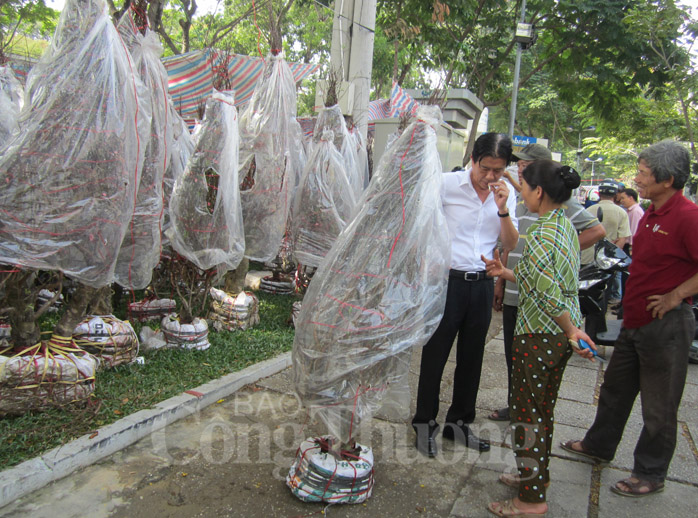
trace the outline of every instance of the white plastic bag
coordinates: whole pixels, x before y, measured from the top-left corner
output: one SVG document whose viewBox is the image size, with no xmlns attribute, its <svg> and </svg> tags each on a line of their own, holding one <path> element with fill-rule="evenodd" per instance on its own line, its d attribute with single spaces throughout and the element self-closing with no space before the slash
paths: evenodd
<svg viewBox="0 0 698 518">
<path fill-rule="evenodd" d="M 286 229 L 286 225 L 293 194 L 292 190 L 302 169 L 302 155 L 301 130 L 296 118 L 296 91 L 292 73 L 282 54 L 267 57 L 263 72 L 248 106 L 241 116 L 240 175 L 246 246 L 245 256 L 252 260 L 263 262 L 270 261 L 276 256 Z"/>
<path fill-rule="evenodd" d="M 293 351 L 294 381 L 297 392 L 306 406 L 325 423 L 330 434 L 346 443 L 362 420 L 369 418 L 375 413 L 390 385 L 399 381 L 402 371 L 397 367 L 405 361 L 403 353 L 412 347 L 424 345 L 440 322 L 445 304 L 448 268 L 450 260 L 450 243 L 440 197 L 442 171 L 436 145 L 435 127 L 440 122 L 440 111 L 434 107 L 423 107 L 393 146 L 384 155 L 352 221 L 342 233 L 318 269 L 310 285 L 297 320 Z"/>
<path fill-rule="evenodd" d="M 237 114 L 231 93 L 216 92 L 208 99 L 201 133 L 183 175 L 178 178 L 170 201 L 170 213 L 171 225 L 167 233 L 174 249 L 201 269 L 206 270 L 217 266 L 220 273 L 235 269 L 242 259 L 244 252 L 244 235 L 237 174 L 238 137 Z"/>
<path fill-rule="evenodd" d="M 72 278 L 92 287 L 101 287 L 112 282 L 115 261 L 133 211 L 140 163 L 144 149 L 138 145 L 136 81 L 130 57 L 110 18 L 104 0 L 68 0 L 62 12 L 51 45 L 30 73 L 27 83 L 26 103 L 19 116 L 20 134 L 10 143 L 0 161 L 0 262 L 47 270 L 61 270 Z"/>
</svg>

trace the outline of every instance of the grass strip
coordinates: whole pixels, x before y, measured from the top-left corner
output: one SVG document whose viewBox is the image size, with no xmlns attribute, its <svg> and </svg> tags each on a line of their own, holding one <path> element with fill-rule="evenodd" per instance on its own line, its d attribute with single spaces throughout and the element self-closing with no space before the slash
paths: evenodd
<svg viewBox="0 0 698 518">
<path fill-rule="evenodd" d="M 210 381 L 273 357 L 292 348 L 294 331 L 287 323 L 291 313 L 291 305 L 297 298 L 256 292 L 260 302 L 260 324 L 250 330 L 231 332 L 217 332 L 211 329 L 209 334 L 210 348 L 204 351 L 176 349 L 163 349 L 142 352 L 146 363 L 124 365 L 97 373 L 95 393 L 89 404 L 80 408 L 52 408 L 19 416 L 0 419 L 0 465 L 4 469 L 11 467 L 138 411 L 149 408 L 162 401 Z M 125 318 L 125 303 L 123 308 L 115 309 L 116 317 Z M 42 328 L 51 328 L 51 323 L 58 318 L 54 316 L 42 324 Z M 135 332 L 140 333 L 141 324 L 134 323 Z"/>
</svg>

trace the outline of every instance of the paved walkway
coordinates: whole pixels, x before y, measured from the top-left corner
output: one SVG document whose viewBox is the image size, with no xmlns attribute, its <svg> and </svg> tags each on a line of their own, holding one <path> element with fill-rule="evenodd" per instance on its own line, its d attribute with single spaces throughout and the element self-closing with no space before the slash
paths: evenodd
<svg viewBox="0 0 698 518">
<path fill-rule="evenodd" d="M 275 365 L 278 370 L 288 364 L 288 355 L 234 383 L 211 384 L 197 389 L 203 396 L 183 395 L 153 411 L 160 413 L 129 416 L 130 422 L 114 429 L 122 439 L 144 437 L 128 447 L 104 457 L 108 444 L 117 444 L 116 435 L 104 428 L 96 438 L 85 438 L 17 468 L 0 473 L 0 492 L 9 496 L 18 485 L 37 483 L 32 470 L 56 469 L 67 461 L 60 456 L 80 450 L 90 465 L 0 508 L 0 516 L 65 517 L 143 517 L 240 516 L 248 517 L 347 516 L 470 517 L 490 516 L 484 507 L 491 500 L 513 497 L 516 491 L 497 482 L 498 473 L 515 466 L 504 424 L 487 421 L 486 414 L 505 403 L 506 379 L 500 317 L 496 314 L 487 346 L 478 404 L 481 411 L 475 424 L 478 433 L 493 440 L 492 450 L 483 455 L 439 438 L 440 455 L 430 460 L 413 450 L 414 436 L 408 423 L 414 405 L 390 408 L 362 429 L 359 441 L 374 447 L 376 482 L 373 495 L 365 504 L 329 507 L 299 502 L 282 483 L 302 438 L 323 432 L 317 423 L 308 422 L 292 393 L 289 368 L 259 380 Z M 664 493 L 642 499 L 629 499 L 611 494 L 609 485 L 630 473 L 632 452 L 641 428 L 639 401 L 634 410 L 616 459 L 605 468 L 553 447 L 552 485 L 548 493 L 551 517 L 695 517 L 698 495 L 698 365 L 691 365 L 681 408 L 677 448 Z M 566 369 L 556 410 L 555 442 L 580 437 L 595 415 L 595 402 L 603 375 L 602 365 L 574 357 Z M 397 394 L 406 402 L 410 391 L 414 400 L 420 352 L 413 354 L 409 385 Z M 451 392 L 453 365 L 450 361 L 442 387 L 442 417 Z M 161 428 L 157 422 L 189 414 Z"/>
</svg>

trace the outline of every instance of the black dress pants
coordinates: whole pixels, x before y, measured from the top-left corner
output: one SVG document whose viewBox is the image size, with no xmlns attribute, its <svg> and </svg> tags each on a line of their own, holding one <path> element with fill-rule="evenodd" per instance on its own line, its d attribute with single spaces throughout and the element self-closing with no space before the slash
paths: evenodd
<svg viewBox="0 0 698 518">
<path fill-rule="evenodd" d="M 682 398 L 687 372 L 688 354 L 695 327 L 692 308 L 683 302 L 679 307 L 665 314 L 661 320 L 656 319 L 641 328 L 631 329 L 622 328 L 604 377 L 595 420 L 582 442 L 583 449 L 605 459 L 611 460 L 614 456 L 638 392 L 641 396 L 643 427 L 635 449 L 633 475 L 641 479 L 657 482 L 664 482 L 676 445 L 678 407 Z"/>
<path fill-rule="evenodd" d="M 475 407 L 479 385 L 486 338 L 491 318 L 494 285 L 492 280 L 467 281 L 463 278 L 449 277 L 446 304 L 443 318 L 434 334 L 423 348 L 421 362 L 416 411 L 412 424 L 421 424 L 436 421 L 439 408 L 439 395 L 442 376 L 454 341 L 458 335 L 456 363 L 452 401 L 446 417 L 446 423 L 472 423 L 475 418 Z"/>
</svg>

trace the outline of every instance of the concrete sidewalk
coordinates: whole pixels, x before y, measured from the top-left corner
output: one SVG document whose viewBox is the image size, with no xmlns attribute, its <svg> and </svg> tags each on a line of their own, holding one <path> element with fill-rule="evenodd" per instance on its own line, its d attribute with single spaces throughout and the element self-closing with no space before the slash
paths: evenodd
<svg viewBox="0 0 698 518">
<path fill-rule="evenodd" d="M 373 419 L 359 432 L 359 442 L 373 446 L 376 481 L 372 497 L 363 504 L 326 506 L 301 502 L 293 496 L 283 482 L 301 440 L 324 432 L 321 426 L 309 420 L 292 393 L 287 354 L 257 370 L 227 377 L 226 382 L 197 388 L 202 396 L 182 395 L 145 412 L 157 412 L 160 417 L 149 419 L 147 414 L 131 416 L 100 431 L 98 438 L 85 438 L 18 467 L 0 473 L 1 494 L 9 495 L 21 488 L 30 488 L 32 492 L 0 508 L 0 516 L 76 517 L 88 514 L 95 517 L 189 517 L 194 516 L 295 517 L 323 513 L 330 516 L 491 517 L 485 507 L 489 501 L 513 497 L 516 491 L 497 482 L 498 474 L 515 466 L 505 424 L 486 420 L 487 413 L 502 406 L 506 399 L 506 378 L 500 315 L 495 315 L 487 343 L 475 430 L 493 441 L 492 450 L 484 455 L 439 438 L 440 453 L 436 459 L 428 459 L 414 451 L 414 435 L 408 422 L 414 407 L 393 408 L 391 415 Z M 630 499 L 611 494 L 609 485 L 630 474 L 632 451 L 642 426 L 638 400 L 615 460 L 605 468 L 554 447 L 551 469 L 552 485 L 548 492 L 549 517 L 693 517 L 698 499 L 698 365 L 691 365 L 681 408 L 677 448 L 664 493 L 642 499 Z M 574 356 L 566 369 L 556 409 L 555 445 L 565 439 L 580 438 L 595 416 L 595 401 L 603 375 L 602 366 Z M 87 466 L 40 489 L 27 485 L 49 479 L 52 457 L 56 467 L 68 465 L 62 454 L 80 450 Z M 449 361 L 442 387 L 441 420 L 445 414 L 452 388 L 453 361 Z M 138 440 L 134 444 L 112 454 L 104 448 L 118 437 Z M 416 389 L 420 352 L 414 352 L 409 380 L 413 400 Z M 16 470 L 48 466 L 43 479 Z M 260 380 L 274 369 L 280 372 Z"/>
</svg>

